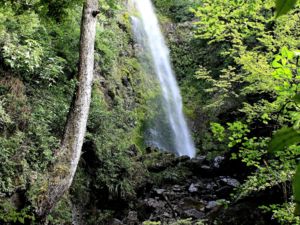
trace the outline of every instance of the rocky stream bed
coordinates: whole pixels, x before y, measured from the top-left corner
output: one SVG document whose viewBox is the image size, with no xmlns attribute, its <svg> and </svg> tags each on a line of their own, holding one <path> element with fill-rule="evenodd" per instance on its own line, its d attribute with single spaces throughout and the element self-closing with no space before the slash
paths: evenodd
<svg viewBox="0 0 300 225">
<path fill-rule="evenodd" d="M 187 157 L 182 157 L 178 158 L 166 153 L 168 160 L 162 160 L 148 167 L 149 172 L 153 174 L 160 174 L 167 170 L 182 171 L 186 171 L 188 175 L 184 179 L 179 182 L 175 182 L 165 177 L 161 185 L 151 183 L 147 183 L 142 186 L 138 192 L 137 199 L 118 217 L 112 219 L 108 224 L 115 225 L 139 225 L 146 221 L 161 222 L 155 224 L 200 224 L 243 225 L 253 225 L 276 224 L 266 218 L 268 215 L 262 213 L 258 206 L 263 202 L 268 201 L 272 201 L 272 190 L 265 193 L 260 193 L 253 198 L 249 197 L 238 201 L 234 201 L 231 194 L 240 186 L 242 180 L 245 175 L 245 169 L 241 164 L 237 164 L 222 156 L 218 156 L 209 161 L 205 156 L 199 156 L 191 160 Z M 253 200 L 258 198 L 261 200 Z"/>
</svg>

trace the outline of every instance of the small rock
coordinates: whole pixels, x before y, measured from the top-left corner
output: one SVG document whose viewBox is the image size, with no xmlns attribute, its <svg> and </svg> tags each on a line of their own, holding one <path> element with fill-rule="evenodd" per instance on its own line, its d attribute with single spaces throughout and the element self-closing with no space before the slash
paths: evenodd
<svg viewBox="0 0 300 225">
<path fill-rule="evenodd" d="M 201 219 L 205 217 L 205 214 L 204 213 L 199 211 L 195 209 L 188 209 L 190 210 L 185 210 L 184 213 L 186 216 L 191 217 L 195 219 Z"/>
<path fill-rule="evenodd" d="M 149 207 L 151 207 L 155 209 L 157 208 L 161 208 L 165 207 L 165 203 L 161 201 L 151 198 L 149 199 L 145 199 L 146 205 Z"/>
<path fill-rule="evenodd" d="M 172 217 L 169 213 L 165 212 L 164 211 L 163 216 L 167 218 L 172 218 Z"/>
<path fill-rule="evenodd" d="M 206 206 L 207 209 L 212 209 L 216 207 L 217 205 L 218 207 L 218 205 L 217 201 L 209 201 L 207 205 Z"/>
<path fill-rule="evenodd" d="M 207 165 L 202 165 L 201 168 L 202 170 L 207 171 L 211 170 L 211 167 Z"/>
<path fill-rule="evenodd" d="M 114 218 L 113 220 L 112 218 L 111 224 L 114 225 L 125 225 L 122 223 L 123 222 L 118 219 Z"/>
<path fill-rule="evenodd" d="M 189 188 L 190 189 L 188 189 L 190 193 L 193 193 L 198 192 L 198 188 L 195 186 L 196 185 L 192 183 Z"/>
<path fill-rule="evenodd" d="M 128 214 L 128 218 L 127 216 L 128 220 L 132 221 L 136 221 L 137 219 L 137 212 L 135 211 L 130 211 Z"/>
<path fill-rule="evenodd" d="M 172 189 L 173 191 L 178 192 L 182 191 L 182 187 L 178 185 L 174 185 Z"/>
<path fill-rule="evenodd" d="M 198 156 L 195 158 L 198 162 L 199 163 L 201 164 L 202 163 L 206 160 L 206 156 L 202 155 L 204 156 Z"/>
<path fill-rule="evenodd" d="M 233 178 L 227 177 L 221 177 L 221 181 L 228 185 L 233 187 L 235 188 L 240 186 L 240 182 L 237 180 Z"/>
<path fill-rule="evenodd" d="M 211 182 L 212 183 L 208 183 L 206 186 L 206 189 L 213 191 L 216 186 L 217 188 L 217 185 L 215 183 Z"/>
<path fill-rule="evenodd" d="M 161 195 L 167 190 L 163 189 L 154 189 L 155 193 L 159 195 Z"/>
<path fill-rule="evenodd" d="M 192 209 L 192 208 L 197 210 L 199 211 L 203 211 L 206 205 L 206 202 L 200 201 L 202 200 L 197 200 L 193 197 L 185 197 L 187 198 L 182 198 L 177 204 L 181 209 L 186 210 Z"/>
<path fill-rule="evenodd" d="M 126 224 L 130 225 L 134 225 L 139 224 L 138 215 L 136 211 L 129 211 L 127 218 Z"/>
<path fill-rule="evenodd" d="M 194 185 L 198 188 L 204 188 L 205 186 L 205 184 L 200 180 Z"/>
<path fill-rule="evenodd" d="M 220 168 L 221 163 L 224 161 L 225 157 L 221 156 L 218 156 L 214 158 L 213 165 L 215 168 Z"/>
</svg>

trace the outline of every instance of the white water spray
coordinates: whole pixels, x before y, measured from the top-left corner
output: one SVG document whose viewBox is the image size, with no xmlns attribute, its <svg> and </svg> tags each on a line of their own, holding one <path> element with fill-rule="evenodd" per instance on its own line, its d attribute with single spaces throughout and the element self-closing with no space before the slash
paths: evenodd
<svg viewBox="0 0 300 225">
<path fill-rule="evenodd" d="M 174 150 L 179 156 L 186 155 L 190 157 L 195 157 L 195 148 L 183 113 L 182 104 L 182 98 L 171 65 L 169 55 L 169 50 L 166 45 L 154 9 L 150 0 L 132 0 L 136 8 L 140 15 L 140 18 L 134 17 L 132 18 L 133 28 L 137 41 L 143 46 L 150 50 L 152 58 L 148 63 L 153 63 L 155 70 L 155 72 L 160 84 L 162 92 L 162 105 L 165 112 L 169 128 L 172 134 L 172 140 L 174 143 Z M 160 147 L 159 140 L 153 140 L 153 143 L 156 143 L 157 147 Z"/>
</svg>

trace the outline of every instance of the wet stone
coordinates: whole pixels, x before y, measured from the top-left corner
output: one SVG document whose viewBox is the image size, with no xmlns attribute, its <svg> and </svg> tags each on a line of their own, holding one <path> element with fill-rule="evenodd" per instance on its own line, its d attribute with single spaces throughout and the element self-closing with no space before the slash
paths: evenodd
<svg viewBox="0 0 300 225">
<path fill-rule="evenodd" d="M 220 177 L 222 182 L 226 184 L 235 188 L 240 186 L 240 182 L 237 180 L 233 178 L 227 177 Z"/>
<path fill-rule="evenodd" d="M 225 157 L 221 156 L 218 156 L 214 158 L 213 165 L 215 168 L 220 168 L 221 163 L 224 161 Z"/>
<path fill-rule="evenodd" d="M 205 213 L 199 211 L 195 209 L 188 209 L 190 210 L 185 210 L 184 213 L 186 216 L 191 217 L 195 219 L 201 219 L 205 217 Z"/>
<path fill-rule="evenodd" d="M 165 203 L 161 201 L 156 200 L 156 199 L 151 198 L 149 199 L 145 199 L 145 202 L 147 206 L 157 209 L 157 208 L 161 208 L 165 207 Z"/>
<path fill-rule="evenodd" d="M 154 192 L 159 195 L 161 195 L 167 190 L 163 189 L 154 189 Z"/>
<path fill-rule="evenodd" d="M 124 225 L 124 223 L 121 223 L 123 222 L 118 219 L 114 218 L 113 220 L 112 218 L 111 225 Z"/>
<path fill-rule="evenodd" d="M 166 212 L 165 213 L 164 211 L 163 216 L 167 218 L 172 218 L 171 214 L 170 214 Z"/>
<path fill-rule="evenodd" d="M 177 192 L 181 192 L 182 191 L 182 187 L 178 185 L 174 185 L 172 189 L 173 191 Z"/>
<path fill-rule="evenodd" d="M 207 205 L 206 206 L 207 209 L 212 209 L 216 207 L 217 205 L 218 207 L 218 205 L 217 201 L 209 201 Z"/>
<path fill-rule="evenodd" d="M 189 187 L 189 189 L 188 189 L 190 193 L 194 193 L 198 192 L 198 186 L 197 188 L 195 184 L 191 184 Z"/>
</svg>

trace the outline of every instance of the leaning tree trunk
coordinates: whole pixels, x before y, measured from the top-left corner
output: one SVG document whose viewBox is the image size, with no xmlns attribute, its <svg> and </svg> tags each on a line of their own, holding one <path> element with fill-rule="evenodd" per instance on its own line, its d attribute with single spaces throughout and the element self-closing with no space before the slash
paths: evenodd
<svg viewBox="0 0 300 225">
<path fill-rule="evenodd" d="M 86 0 L 83 9 L 81 26 L 80 49 L 80 56 L 78 76 L 78 84 L 74 96 L 74 100 L 69 113 L 65 128 L 64 134 L 62 138 L 61 145 L 57 153 L 57 160 L 49 174 L 49 178 L 44 192 L 39 196 L 39 200 L 37 203 L 37 212 L 38 217 L 43 218 L 49 214 L 49 213 L 62 196 L 70 187 L 72 183 L 80 157 L 85 134 L 90 105 L 93 78 L 94 62 L 94 48 L 96 29 L 96 17 L 99 12 L 98 9 L 98 0 Z"/>
</svg>

